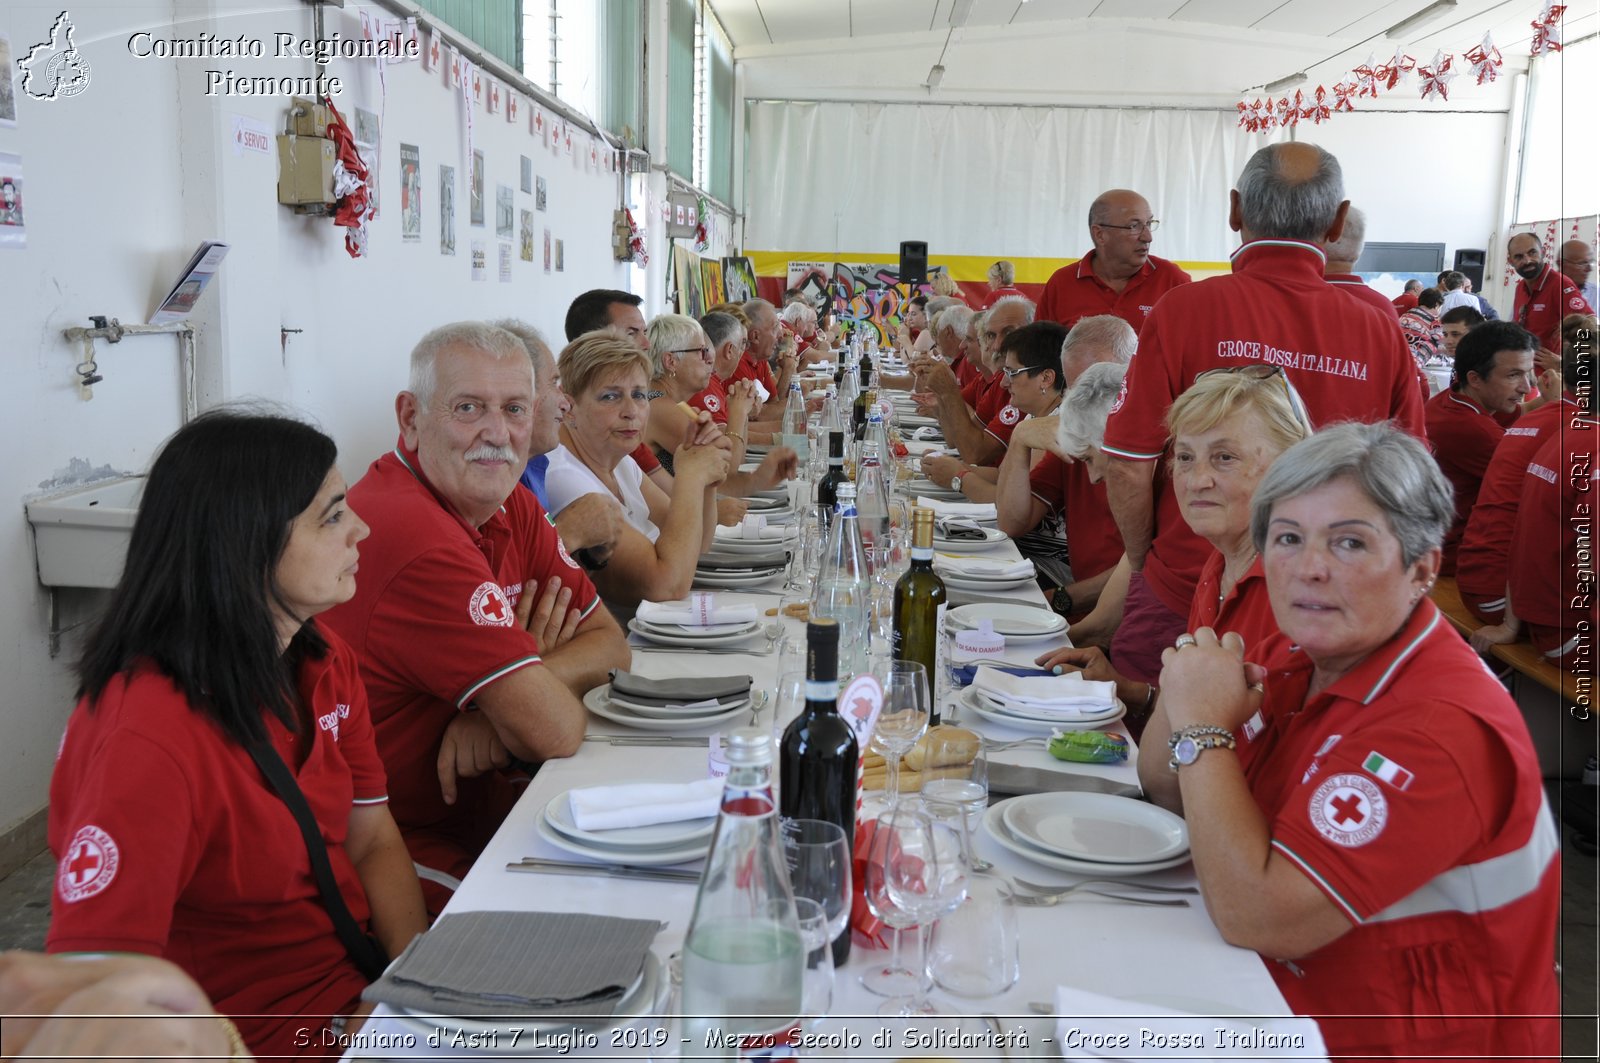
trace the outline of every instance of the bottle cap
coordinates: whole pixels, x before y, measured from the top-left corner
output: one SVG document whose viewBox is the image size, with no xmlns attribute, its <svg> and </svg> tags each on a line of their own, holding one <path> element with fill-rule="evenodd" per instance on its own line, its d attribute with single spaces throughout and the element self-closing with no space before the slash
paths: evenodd
<svg viewBox="0 0 1600 1063">
<path fill-rule="evenodd" d="M 752 726 L 733 730 L 725 739 L 724 755 L 729 766 L 755 766 L 770 765 L 772 758 L 772 735 Z"/>
<path fill-rule="evenodd" d="M 964 630 L 956 632 L 954 639 L 954 648 L 970 656 L 997 656 L 1003 653 L 1006 644 L 1004 636 L 995 632 L 992 620 L 985 618 L 980 620 L 977 630 Z"/>
</svg>

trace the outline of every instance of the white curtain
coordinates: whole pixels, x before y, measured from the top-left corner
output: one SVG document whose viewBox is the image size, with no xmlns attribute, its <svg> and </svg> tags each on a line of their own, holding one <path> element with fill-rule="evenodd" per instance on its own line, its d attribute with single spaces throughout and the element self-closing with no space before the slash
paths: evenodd
<svg viewBox="0 0 1600 1063">
<path fill-rule="evenodd" d="M 1226 224 L 1228 192 L 1248 156 L 1273 138 L 1242 132 L 1233 113 L 1213 111 L 1048 108 L 772 101 L 750 103 L 746 163 L 746 246 L 757 249 L 821 252 L 882 251 L 909 239 L 927 240 L 932 254 L 1076 257 L 1088 249 L 1087 212 L 1095 196 L 1109 188 L 1130 188 L 1146 196 L 1161 224 L 1153 250 L 1164 258 L 1192 261 L 1224 261 L 1238 241 Z"/>
<path fill-rule="evenodd" d="M 1527 223 L 1534 219 L 1573 218 L 1596 213 L 1600 206 L 1600 150 L 1595 134 L 1596 101 L 1600 96 L 1600 39 L 1591 39 L 1532 61 L 1526 135 L 1521 170 L 1516 222 Z"/>
</svg>

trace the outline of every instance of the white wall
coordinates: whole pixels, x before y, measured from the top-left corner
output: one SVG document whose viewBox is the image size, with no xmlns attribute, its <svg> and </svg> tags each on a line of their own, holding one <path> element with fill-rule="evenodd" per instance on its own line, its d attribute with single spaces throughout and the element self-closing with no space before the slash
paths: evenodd
<svg viewBox="0 0 1600 1063">
<path fill-rule="evenodd" d="M 176 343 L 166 338 L 134 338 L 100 352 L 101 382 L 89 403 L 79 398 L 72 369 L 78 354 L 59 333 L 96 313 L 142 322 L 200 239 L 219 239 L 233 245 L 219 277 L 197 307 L 203 405 L 250 395 L 291 403 L 316 417 L 339 441 L 343 474 L 356 478 L 394 439 L 392 397 L 405 381 L 407 352 L 423 330 L 460 318 L 518 315 L 538 325 L 559 350 L 564 312 L 573 295 L 596 286 L 628 288 L 636 273 L 610 257 L 611 210 L 617 205 L 616 177 L 587 172 L 530 137 L 524 122 L 476 111 L 475 142 L 486 153 L 486 227 L 470 227 L 459 105 L 438 74 L 416 63 L 389 67 L 379 184 L 382 213 L 372 226 L 369 256 L 350 260 L 331 220 L 297 217 L 275 202 L 276 157 L 232 152 L 231 121 L 237 113 L 280 128 L 288 98 L 204 97 L 203 69 L 226 66 L 249 75 L 304 76 L 315 73 L 311 60 L 160 60 L 130 58 L 124 41 L 141 28 L 165 36 L 214 33 L 270 39 L 273 31 L 312 35 L 312 9 L 287 1 L 266 14 L 244 0 L 180 2 L 73 4 L 77 45 L 93 68 L 90 86 L 77 97 L 42 104 L 19 98 L 19 125 L 0 129 L 0 150 L 23 155 L 28 245 L 23 251 L 0 248 L 0 349 L 7 353 L 7 387 L 0 389 L 0 423 L 7 425 L 7 460 L 0 468 L 0 498 L 12 498 L 12 515 L 0 527 L 0 833 L 42 808 L 61 726 L 72 704 L 72 638 L 56 661 L 46 655 L 48 595 L 38 586 L 23 502 L 54 477 L 83 479 L 82 469 L 140 471 L 180 420 Z M 536 215 L 535 263 L 514 259 L 512 284 L 498 282 L 493 209 L 496 184 L 519 188 L 519 156 L 526 154 L 549 183 L 549 211 Z M 401 242 L 398 144 L 420 146 L 423 198 L 421 243 Z M 379 80 L 371 64 L 335 60 L 327 69 L 347 86 L 335 103 L 353 123 L 355 104 L 379 110 Z M 0 24 L 19 53 L 46 35 L 61 7 L 12 3 Z M 439 254 L 438 166 L 457 167 L 457 255 Z M 565 272 L 543 273 L 543 227 L 565 241 Z M 359 37 L 358 7 L 330 8 L 328 29 Z M 471 281 L 468 249 L 476 237 L 490 250 L 488 280 Z M 97 595 L 72 598 L 73 619 L 88 615 Z M 517 191 L 517 209 L 533 209 L 533 197 Z M 303 329 L 282 342 L 281 329 Z"/>
</svg>

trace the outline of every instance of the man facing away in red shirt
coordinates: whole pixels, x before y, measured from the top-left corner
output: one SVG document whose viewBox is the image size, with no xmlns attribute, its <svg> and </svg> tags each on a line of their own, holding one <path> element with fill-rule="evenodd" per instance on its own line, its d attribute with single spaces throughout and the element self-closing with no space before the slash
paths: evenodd
<svg viewBox="0 0 1600 1063">
<path fill-rule="evenodd" d="M 1393 302 L 1366 284 L 1353 270 L 1364 249 L 1365 235 L 1365 214 L 1353 206 L 1347 212 L 1344 229 L 1339 239 L 1326 244 L 1324 248 L 1327 258 L 1324 275 L 1328 282 L 1357 298 L 1390 314 L 1398 320 L 1401 309 Z"/>
<path fill-rule="evenodd" d="M 1039 303 L 1037 318 L 1058 322 L 1070 328 L 1082 317 L 1109 313 L 1124 318 L 1137 333 L 1159 297 L 1169 289 L 1191 282 L 1189 275 L 1173 263 L 1149 254 L 1158 223 L 1146 198 L 1131 190 L 1115 189 L 1102 193 L 1091 206 L 1088 219 L 1094 246 L 1079 262 L 1058 269 L 1046 284 Z"/>
</svg>

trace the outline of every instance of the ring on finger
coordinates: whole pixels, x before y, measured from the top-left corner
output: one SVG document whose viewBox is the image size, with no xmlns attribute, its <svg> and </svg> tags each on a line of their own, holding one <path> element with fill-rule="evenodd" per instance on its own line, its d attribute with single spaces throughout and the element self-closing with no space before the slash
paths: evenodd
<svg viewBox="0 0 1600 1063">
<path fill-rule="evenodd" d="M 1174 649 L 1179 650 L 1197 645 L 1197 640 L 1192 634 L 1186 633 L 1179 636 L 1174 644 Z"/>
</svg>

